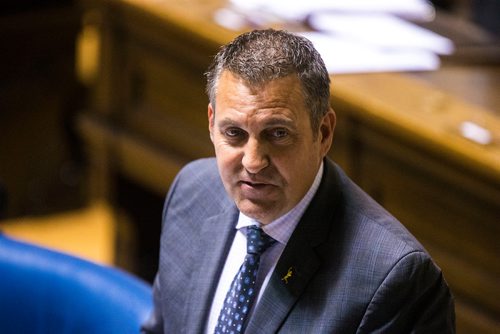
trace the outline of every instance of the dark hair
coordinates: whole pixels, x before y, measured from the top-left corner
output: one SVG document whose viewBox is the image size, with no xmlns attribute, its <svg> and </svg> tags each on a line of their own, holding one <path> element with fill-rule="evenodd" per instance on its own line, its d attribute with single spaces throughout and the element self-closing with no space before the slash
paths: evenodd
<svg viewBox="0 0 500 334">
<path fill-rule="evenodd" d="M 268 29 L 264 30 L 256 30 L 242 34 L 228 44 L 223 46 L 214 58 L 214 60 L 207 73 L 207 85 L 206 90 L 213 108 L 216 108 L 215 103 L 218 81 L 223 71 L 227 70 L 238 76 L 251 85 L 262 85 L 273 80 L 295 74 L 301 82 L 306 106 L 310 112 L 311 124 L 314 132 L 318 129 L 320 121 L 329 109 L 330 89 L 330 79 L 322 58 L 308 39 L 282 30 Z"/>
</svg>

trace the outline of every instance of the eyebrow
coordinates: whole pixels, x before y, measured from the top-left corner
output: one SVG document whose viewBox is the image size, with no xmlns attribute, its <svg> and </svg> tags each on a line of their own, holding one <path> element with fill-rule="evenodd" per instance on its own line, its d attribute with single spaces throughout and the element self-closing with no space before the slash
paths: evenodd
<svg viewBox="0 0 500 334">
<path fill-rule="evenodd" d="M 229 118 L 225 118 L 217 122 L 216 122 L 219 127 L 234 126 L 238 126 L 237 122 Z"/>
<path fill-rule="evenodd" d="M 296 128 L 296 123 L 291 120 L 287 119 L 279 118 L 273 118 L 266 122 L 265 123 L 265 127 L 282 126 L 288 127 L 294 129 Z"/>
<path fill-rule="evenodd" d="M 297 127 L 294 121 L 291 120 L 278 117 L 275 117 L 268 120 L 263 124 L 265 128 L 277 126 L 282 126 L 294 129 Z M 239 127 L 239 123 L 236 121 L 230 118 L 225 118 L 217 122 L 219 127 L 221 127 L 234 126 Z"/>
</svg>

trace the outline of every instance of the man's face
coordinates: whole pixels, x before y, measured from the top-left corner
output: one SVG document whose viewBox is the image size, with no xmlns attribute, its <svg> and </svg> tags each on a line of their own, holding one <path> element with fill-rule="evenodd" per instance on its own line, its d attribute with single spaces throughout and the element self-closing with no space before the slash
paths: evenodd
<svg viewBox="0 0 500 334">
<path fill-rule="evenodd" d="M 322 120 L 318 131 L 315 136 L 312 130 L 308 111 L 305 105 L 300 83 L 297 77 L 293 75 L 278 79 L 259 87 L 250 87 L 240 78 L 228 71 L 224 71 L 219 79 L 216 100 L 216 112 L 209 104 L 208 112 L 210 136 L 214 145 L 219 171 L 226 190 L 233 199 L 241 212 L 265 224 L 270 222 L 291 210 L 302 198 L 311 186 L 320 164 L 331 145 L 336 116 L 331 109 Z"/>
</svg>

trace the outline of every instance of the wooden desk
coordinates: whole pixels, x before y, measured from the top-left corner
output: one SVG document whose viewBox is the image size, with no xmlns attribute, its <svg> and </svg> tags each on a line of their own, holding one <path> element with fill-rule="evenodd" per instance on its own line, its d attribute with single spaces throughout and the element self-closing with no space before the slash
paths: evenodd
<svg viewBox="0 0 500 334">
<path fill-rule="evenodd" d="M 459 332 L 492 333 L 499 330 L 500 294 L 497 283 L 500 272 L 498 240 L 500 225 L 500 118 L 487 107 L 464 101 L 455 93 L 442 88 L 432 79 L 410 74 L 375 74 L 334 76 L 332 90 L 332 103 L 340 118 L 331 154 L 359 184 L 400 219 L 423 243 L 443 269 L 456 297 Z M 193 159 L 214 154 L 208 135 L 206 116 L 207 100 L 204 91 L 205 82 L 203 74 L 220 45 L 232 39 L 236 34 L 212 23 L 211 14 L 223 1 L 180 0 L 176 1 L 85 1 L 86 13 L 92 13 L 86 23 L 99 31 L 101 42 L 97 75 L 91 85 L 90 109 L 80 115 L 79 127 L 87 146 L 92 168 L 91 186 L 96 197 L 116 197 L 116 175 L 124 176 L 163 197 L 180 166 Z M 459 131 L 460 123 L 471 120 L 487 126 L 494 135 L 493 144 L 480 145 L 462 137 Z"/>
<path fill-rule="evenodd" d="M 115 251 L 117 246 L 115 238 L 117 228 L 115 214 L 107 205 L 100 203 L 95 203 L 84 209 L 75 210 L 68 212 L 38 217 L 24 217 L 0 221 L 0 232 L 14 238 L 76 256 L 105 265 L 116 265 Z"/>
</svg>

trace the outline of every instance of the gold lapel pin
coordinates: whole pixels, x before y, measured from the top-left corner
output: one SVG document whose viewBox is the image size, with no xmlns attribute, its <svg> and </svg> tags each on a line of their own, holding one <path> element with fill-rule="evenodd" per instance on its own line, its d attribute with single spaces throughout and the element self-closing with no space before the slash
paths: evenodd
<svg viewBox="0 0 500 334">
<path fill-rule="evenodd" d="M 283 276 L 281 280 L 286 282 L 284 283 L 287 284 L 288 284 L 288 279 L 290 279 L 292 277 L 293 273 L 293 267 L 290 267 L 288 270 L 288 271 L 285 276 Z"/>
</svg>

